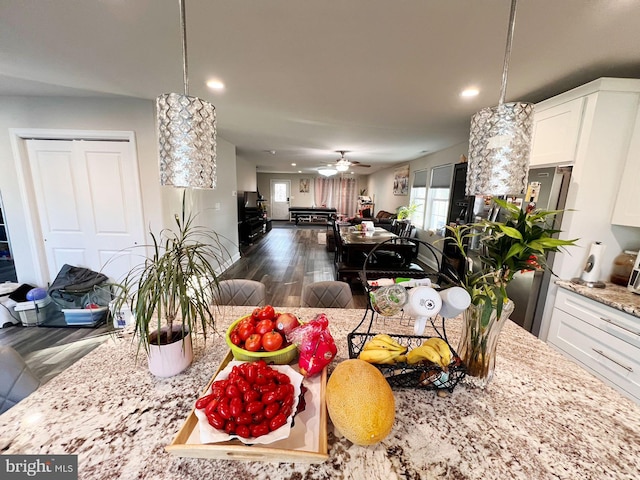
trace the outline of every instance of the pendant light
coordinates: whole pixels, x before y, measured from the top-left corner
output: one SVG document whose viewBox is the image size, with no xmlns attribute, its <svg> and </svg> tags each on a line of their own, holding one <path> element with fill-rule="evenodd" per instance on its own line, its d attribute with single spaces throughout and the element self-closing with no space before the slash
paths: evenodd
<svg viewBox="0 0 640 480">
<path fill-rule="evenodd" d="M 504 103 L 515 18 L 517 0 L 512 0 L 499 103 L 497 106 L 483 109 L 476 113 L 471 120 L 469 147 L 469 156 L 466 183 L 466 195 L 517 195 L 525 192 L 527 182 L 534 109 L 533 104 L 524 102 Z"/>
<path fill-rule="evenodd" d="M 186 35 L 186 20 L 184 0 L 179 0 L 182 37 L 183 74 L 184 94 L 172 93 L 160 95 L 156 100 L 159 143 L 160 171 L 160 184 L 178 187 L 205 188 L 214 189 L 216 185 L 216 118 L 215 107 L 210 103 L 188 94 L 187 40 Z"/>
</svg>

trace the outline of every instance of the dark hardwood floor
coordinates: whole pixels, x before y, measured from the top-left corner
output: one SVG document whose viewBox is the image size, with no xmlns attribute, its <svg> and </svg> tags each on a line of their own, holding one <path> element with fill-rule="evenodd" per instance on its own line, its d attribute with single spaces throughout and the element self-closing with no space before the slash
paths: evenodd
<svg viewBox="0 0 640 480">
<path fill-rule="evenodd" d="M 223 278 L 242 278 L 256 280 L 265 284 L 267 291 L 267 303 L 279 307 L 299 307 L 302 289 L 306 284 L 320 281 L 335 280 L 334 253 L 328 251 L 321 241 L 329 230 L 324 224 L 320 225 L 301 224 L 297 227 L 286 222 L 274 222 L 271 231 L 252 245 L 242 248 L 242 259 L 225 272 Z M 368 301 L 363 289 L 354 283 L 352 287 L 355 308 L 365 308 Z"/>
<path fill-rule="evenodd" d="M 302 288 L 308 283 L 335 279 L 334 254 L 328 251 L 322 241 L 328 230 L 326 225 L 293 224 L 281 221 L 274 221 L 272 230 L 252 245 L 242 247 L 242 258 L 224 274 L 222 278 L 243 278 L 261 281 L 267 286 L 267 302 L 277 307 L 299 307 Z M 113 329 L 109 324 L 96 328 L 74 328 L 24 327 L 20 324 L 0 329 L 0 344 L 10 345 L 20 353 L 33 371 L 44 382 L 49 380 L 108 339 Z M 363 288 L 353 284 L 354 308 L 365 308 L 367 300 Z"/>
</svg>

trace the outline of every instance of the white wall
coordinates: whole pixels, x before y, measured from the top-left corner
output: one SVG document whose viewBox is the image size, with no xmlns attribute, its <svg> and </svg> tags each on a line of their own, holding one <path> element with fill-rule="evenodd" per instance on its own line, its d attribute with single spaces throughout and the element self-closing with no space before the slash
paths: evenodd
<svg viewBox="0 0 640 480">
<path fill-rule="evenodd" d="M 0 96 L 0 187 L 6 212 L 6 220 L 12 244 L 12 248 L 19 282 L 33 283 L 38 277 L 33 254 L 29 247 L 26 212 L 21 198 L 13 151 L 11 146 L 9 128 L 133 131 L 136 140 L 145 228 L 157 231 L 165 225 L 166 212 L 172 212 L 177 194 L 162 194 L 159 179 L 154 101 L 124 98 L 29 97 L 18 97 Z M 228 187 L 235 189 L 235 147 L 219 138 L 219 150 L 218 173 L 224 180 L 219 179 L 218 185 L 233 181 L 233 187 Z M 214 195 L 221 204 L 221 209 L 233 209 L 232 222 L 224 216 L 221 227 L 225 234 L 230 234 L 237 245 L 236 216 L 236 202 L 223 186 L 220 195 Z M 225 173 L 228 168 L 233 172 L 232 177 Z"/>
<path fill-rule="evenodd" d="M 290 206 L 295 207 L 311 207 L 314 203 L 314 176 L 306 174 L 267 173 L 257 173 L 257 189 L 267 202 L 268 206 L 271 199 L 270 184 L 271 180 L 289 180 L 291 185 L 290 196 Z M 299 192 L 300 180 L 302 178 L 309 179 L 309 192 L 305 193 Z"/>
<path fill-rule="evenodd" d="M 367 189 L 369 194 L 375 202 L 374 215 L 381 210 L 395 213 L 398 207 L 409 204 L 409 195 L 397 196 L 393 194 L 393 186 L 395 171 L 398 167 L 406 166 L 406 162 L 383 170 L 381 170 L 369 175 Z M 410 173 L 410 181 L 411 179 L 411 171 Z"/>
<path fill-rule="evenodd" d="M 257 184 L 256 163 L 239 156 L 236 156 L 236 165 L 237 191 L 257 191 Z"/>
<path fill-rule="evenodd" d="M 214 231 L 220 236 L 221 244 L 226 250 L 224 257 L 224 262 L 230 264 L 239 259 L 237 215 L 236 183 L 237 183 L 235 163 L 235 146 L 221 138 L 217 136 L 217 165 L 216 172 L 217 180 L 215 189 L 186 189 L 185 203 L 187 211 L 197 215 L 195 224 Z M 175 225 L 174 215 L 181 212 L 182 195 L 185 189 L 165 186 L 160 187 L 163 205 L 163 211 L 166 212 L 165 226 L 171 228 Z"/>
<path fill-rule="evenodd" d="M 270 184 L 271 180 L 291 180 L 290 204 L 293 207 L 311 207 L 315 205 L 314 188 L 314 181 L 317 175 L 303 174 L 267 173 L 257 173 L 257 183 L 258 191 L 264 196 L 265 200 L 270 201 Z M 367 187 L 366 176 L 358 175 L 354 175 L 358 184 L 358 191 Z M 300 191 L 300 179 L 309 179 L 309 191 L 306 193 Z"/>
</svg>

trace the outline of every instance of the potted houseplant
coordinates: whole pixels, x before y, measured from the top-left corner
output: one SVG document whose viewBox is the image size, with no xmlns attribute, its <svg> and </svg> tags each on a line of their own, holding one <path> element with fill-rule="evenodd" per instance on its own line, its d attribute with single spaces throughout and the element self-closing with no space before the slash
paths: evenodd
<svg viewBox="0 0 640 480">
<path fill-rule="evenodd" d="M 465 274 L 461 282 L 471 296 L 471 305 L 463 314 L 463 324 L 458 353 L 467 367 L 467 378 L 476 386 L 485 387 L 492 378 L 495 365 L 495 352 L 501 329 L 516 305 L 508 298 L 506 288 L 517 272 L 547 269 L 546 256 L 548 252 L 557 252 L 562 248 L 575 244 L 576 240 L 564 240 L 553 237 L 560 231 L 553 227 L 554 218 L 562 211 L 523 210 L 518 206 L 499 199 L 492 199 L 506 214 L 503 222 L 485 220 L 479 223 L 446 227 L 465 260 L 468 254 L 466 244 L 478 235 L 480 242 L 479 268 Z"/>
<path fill-rule="evenodd" d="M 133 268 L 116 287 L 117 295 L 114 303 L 117 312 L 125 303 L 130 305 L 135 319 L 135 334 L 139 340 L 139 348 L 144 348 L 148 355 L 150 371 L 157 376 L 168 377 L 181 372 L 190 365 L 193 357 L 190 335 L 200 330 L 205 337 L 208 329 L 215 329 L 214 308 L 219 286 L 218 271 L 229 256 L 217 233 L 195 224 L 193 215 L 186 213 L 184 195 L 181 215 L 175 215 L 176 229 L 164 229 L 157 235 L 150 233 L 152 244 L 148 246 L 152 253 L 143 263 Z"/>
<path fill-rule="evenodd" d="M 397 219 L 400 220 L 409 220 L 413 214 L 417 211 L 419 205 L 415 204 L 411 204 L 408 206 L 402 206 L 398 207 L 397 212 Z"/>
</svg>

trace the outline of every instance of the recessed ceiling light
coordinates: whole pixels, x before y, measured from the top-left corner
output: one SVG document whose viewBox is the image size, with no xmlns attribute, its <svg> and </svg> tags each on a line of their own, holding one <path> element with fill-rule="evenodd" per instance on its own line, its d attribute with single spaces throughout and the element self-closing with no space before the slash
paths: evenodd
<svg viewBox="0 0 640 480">
<path fill-rule="evenodd" d="M 479 94 L 479 90 L 475 88 L 469 88 L 464 90 L 460 93 L 461 98 L 462 97 L 473 97 L 478 95 Z"/>
<path fill-rule="evenodd" d="M 216 90 L 221 90 L 225 88 L 224 84 L 220 81 L 218 80 L 211 80 L 206 83 L 206 85 L 210 88 Z"/>
<path fill-rule="evenodd" d="M 291 163 L 291 166 L 295 166 L 298 164 L 295 163 Z"/>
<path fill-rule="evenodd" d="M 298 170 L 298 173 L 302 173 L 302 171 L 300 170 Z"/>
</svg>

